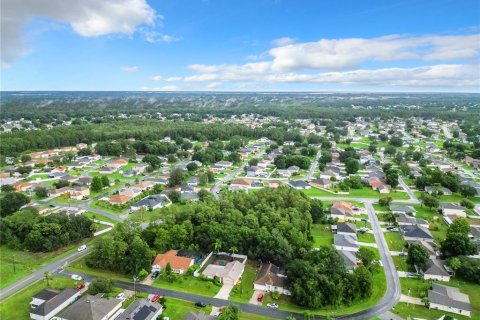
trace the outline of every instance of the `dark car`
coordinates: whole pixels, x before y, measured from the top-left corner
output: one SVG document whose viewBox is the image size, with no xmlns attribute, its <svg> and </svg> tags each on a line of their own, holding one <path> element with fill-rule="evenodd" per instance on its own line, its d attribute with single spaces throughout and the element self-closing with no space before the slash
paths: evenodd
<svg viewBox="0 0 480 320">
<path fill-rule="evenodd" d="M 206 307 L 206 304 L 204 302 L 198 301 L 200 302 L 196 302 L 195 305 L 196 307 L 200 307 L 202 308 Z"/>
<path fill-rule="evenodd" d="M 364 222 L 368 222 L 368 219 L 364 218 L 362 218 L 361 221 Z"/>
<path fill-rule="evenodd" d="M 157 272 L 153 272 L 151 276 L 151 279 L 154 280 L 159 276 L 159 271 L 155 271 Z"/>
</svg>

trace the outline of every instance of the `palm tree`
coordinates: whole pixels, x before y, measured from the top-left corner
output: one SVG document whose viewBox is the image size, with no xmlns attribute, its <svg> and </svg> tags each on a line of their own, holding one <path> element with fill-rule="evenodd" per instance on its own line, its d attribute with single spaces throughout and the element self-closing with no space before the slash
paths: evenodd
<svg viewBox="0 0 480 320">
<path fill-rule="evenodd" d="M 232 256 L 236 253 L 238 253 L 238 248 L 235 246 L 231 246 L 229 251 L 230 251 Z"/>
<path fill-rule="evenodd" d="M 461 267 L 461 261 L 458 257 L 454 257 L 450 259 L 449 264 L 449 265 L 453 271 L 453 277 L 455 277 L 455 274 L 457 270 Z"/>
<path fill-rule="evenodd" d="M 45 271 L 44 274 L 44 278 L 47 284 L 48 287 L 49 285 L 49 280 L 51 280 L 52 279 L 51 274 L 49 271 Z"/>
<path fill-rule="evenodd" d="M 222 246 L 222 243 L 220 239 L 216 239 L 214 245 L 214 250 L 218 253 L 220 250 Z"/>
</svg>

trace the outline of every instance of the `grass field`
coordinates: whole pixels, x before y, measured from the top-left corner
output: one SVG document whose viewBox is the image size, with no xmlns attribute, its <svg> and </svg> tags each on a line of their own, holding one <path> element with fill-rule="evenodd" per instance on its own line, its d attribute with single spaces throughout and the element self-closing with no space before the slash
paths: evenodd
<svg viewBox="0 0 480 320">
<path fill-rule="evenodd" d="M 356 198 L 379 198 L 382 196 L 378 192 L 370 188 L 365 187 L 361 189 L 350 189 L 349 194 L 340 194 L 328 192 L 320 189 L 314 188 L 302 190 L 305 194 L 311 197 L 333 197 Z M 394 199 L 401 200 L 405 200 L 409 199 L 408 193 L 402 192 L 393 192 L 387 195 Z"/>
<path fill-rule="evenodd" d="M 359 242 L 374 243 L 376 242 L 373 234 L 369 233 L 358 233 L 357 236 L 357 238 Z"/>
<path fill-rule="evenodd" d="M 317 224 L 313 224 L 312 229 L 312 234 L 314 241 L 314 247 L 318 247 L 326 245 L 332 245 L 333 243 L 333 234 L 330 229 L 330 225 Z"/>
<path fill-rule="evenodd" d="M 126 213 L 128 209 L 124 208 L 126 209 L 119 208 L 113 205 L 112 205 L 106 201 L 101 200 L 98 200 L 91 202 L 89 206 L 92 208 L 100 209 L 115 214 L 122 214 Z"/>
<path fill-rule="evenodd" d="M 178 299 L 172 298 L 167 298 L 166 303 L 166 308 L 162 315 L 164 317 L 168 317 L 172 320 L 180 319 L 178 320 L 184 319 L 186 315 L 190 312 L 196 312 L 200 311 L 204 312 L 208 315 L 210 313 L 212 308 L 208 306 L 204 308 L 194 307 L 194 303 Z"/>
<path fill-rule="evenodd" d="M 83 215 L 89 218 L 98 220 L 114 224 L 118 223 L 118 221 L 117 221 L 93 212 L 87 212 L 83 213 Z"/>
<path fill-rule="evenodd" d="M 409 268 L 406 261 L 406 257 L 404 256 L 392 256 L 393 261 L 395 266 L 398 271 L 403 271 L 408 272 L 409 270 Z"/>
<path fill-rule="evenodd" d="M 425 306 L 409 304 L 400 302 L 392 309 L 392 313 L 396 314 L 405 319 L 409 318 L 414 317 L 422 319 L 440 319 L 444 315 L 448 314 L 452 316 L 457 320 L 461 320 L 474 319 L 454 314 L 448 313 L 438 310 L 429 309 Z"/>
<path fill-rule="evenodd" d="M 385 234 L 384 232 L 385 239 L 390 250 L 393 251 L 401 251 L 405 249 L 404 242 L 401 236 L 398 232 L 386 232 Z"/>
<path fill-rule="evenodd" d="M 184 275 L 178 277 L 176 281 L 170 282 L 160 277 L 155 280 L 152 285 L 155 287 L 168 289 L 197 294 L 200 295 L 212 297 L 220 290 L 221 286 L 217 285 L 210 281 L 201 280 L 192 276 Z"/>
<path fill-rule="evenodd" d="M 254 292 L 253 288 L 255 287 L 253 283 L 255 279 L 256 275 L 256 270 L 254 265 L 250 263 L 247 263 L 243 274 L 241 280 L 240 284 L 236 285 L 232 291 L 230 295 L 230 300 L 240 302 L 247 303 L 252 296 Z"/>
<path fill-rule="evenodd" d="M 0 303 L 0 319 L 5 320 L 26 320 L 31 318 L 29 316 L 31 296 L 36 294 L 46 288 L 47 288 L 47 283 L 43 280 L 41 280 L 28 287 L 5 300 Z M 69 278 L 55 277 L 49 281 L 49 287 L 56 289 L 61 289 L 69 287 L 74 287 L 75 282 Z"/>
<path fill-rule="evenodd" d="M 109 270 L 104 270 L 91 268 L 86 265 L 86 257 L 83 257 L 77 260 L 76 260 L 70 264 L 67 268 L 69 271 L 76 272 L 85 273 L 93 276 L 106 278 L 108 279 L 124 281 L 133 281 L 129 276 L 119 273 L 113 272 Z"/>
</svg>

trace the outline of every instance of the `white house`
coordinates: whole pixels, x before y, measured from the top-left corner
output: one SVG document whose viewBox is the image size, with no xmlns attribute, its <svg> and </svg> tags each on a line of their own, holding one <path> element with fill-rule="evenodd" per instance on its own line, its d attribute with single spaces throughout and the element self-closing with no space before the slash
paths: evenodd
<svg viewBox="0 0 480 320">
<path fill-rule="evenodd" d="M 52 289 L 46 289 L 38 293 L 32 297 L 32 301 L 30 303 L 31 310 L 30 313 L 30 318 L 34 320 L 48 320 L 52 318 L 63 309 L 72 303 L 81 295 L 81 291 L 72 288 L 68 288 L 61 291 L 57 291 Z"/>
<path fill-rule="evenodd" d="M 286 285 L 286 276 L 280 273 L 279 268 L 273 264 L 269 263 L 263 263 L 254 281 L 254 290 L 258 291 L 267 292 L 277 292 L 281 294 L 289 295 L 291 294 Z"/>
<path fill-rule="evenodd" d="M 432 289 L 428 291 L 429 309 L 435 309 L 440 310 L 466 316 L 471 318 L 471 306 L 469 296 L 465 294 L 460 292 L 458 288 L 435 284 L 433 284 Z"/>
</svg>

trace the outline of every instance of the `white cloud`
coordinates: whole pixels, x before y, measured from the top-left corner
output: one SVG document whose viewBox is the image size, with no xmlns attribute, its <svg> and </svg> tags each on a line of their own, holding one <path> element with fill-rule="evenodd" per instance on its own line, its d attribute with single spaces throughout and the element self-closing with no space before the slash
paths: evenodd
<svg viewBox="0 0 480 320">
<path fill-rule="evenodd" d="M 272 44 L 276 46 L 284 46 L 289 45 L 294 43 L 296 41 L 292 38 L 288 37 L 282 37 L 280 38 L 279 38 L 272 40 Z"/>
<path fill-rule="evenodd" d="M 142 87 L 142 91 L 177 91 L 180 89 L 176 86 L 172 86 L 174 85 L 170 86 L 154 87 L 150 87 L 146 86 Z"/>
<path fill-rule="evenodd" d="M 157 82 L 174 82 L 182 80 L 182 77 L 174 76 L 168 77 L 164 77 L 160 75 L 158 75 L 156 76 L 150 77 L 149 80 Z"/>
<path fill-rule="evenodd" d="M 146 41 L 152 43 L 169 43 L 180 40 L 180 38 L 151 30 L 144 32 L 144 36 Z"/>
<path fill-rule="evenodd" d="M 206 87 L 208 89 L 215 90 L 213 89 L 218 89 L 221 85 L 221 83 L 219 82 L 214 82 L 207 84 Z"/>
<path fill-rule="evenodd" d="M 120 68 L 121 71 L 129 73 L 134 73 L 138 71 L 139 69 L 139 67 L 137 66 L 124 66 Z"/>
<path fill-rule="evenodd" d="M 142 25 L 153 27 L 161 17 L 157 15 L 155 10 L 149 6 L 146 0 L 77 0 L 73 1 L 57 0 L 2 0 L 1 21 L 1 30 L 2 66 L 7 66 L 30 51 L 25 42 L 25 26 L 35 18 L 42 18 L 52 20 L 70 25 L 74 32 L 85 37 L 92 37 L 118 33 L 122 34 L 131 35 Z"/>
</svg>

